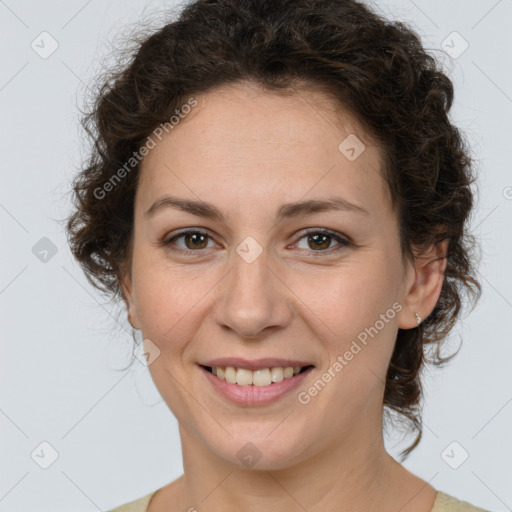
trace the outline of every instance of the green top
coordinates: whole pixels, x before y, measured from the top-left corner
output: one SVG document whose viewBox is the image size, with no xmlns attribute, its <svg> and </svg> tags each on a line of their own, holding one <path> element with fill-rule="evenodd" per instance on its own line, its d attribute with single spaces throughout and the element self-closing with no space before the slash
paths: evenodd
<svg viewBox="0 0 512 512">
<path fill-rule="evenodd" d="M 431 512 L 489 512 L 481 508 L 476 507 L 467 502 L 459 500 L 452 496 L 444 493 L 438 489 L 433 507 Z M 158 490 L 143 497 L 128 503 L 107 512 L 146 512 L 151 499 Z"/>
</svg>

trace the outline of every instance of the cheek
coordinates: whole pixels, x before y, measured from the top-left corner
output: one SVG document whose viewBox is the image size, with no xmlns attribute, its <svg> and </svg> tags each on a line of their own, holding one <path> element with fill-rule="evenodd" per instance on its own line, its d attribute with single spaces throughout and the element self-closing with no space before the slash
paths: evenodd
<svg viewBox="0 0 512 512">
<path fill-rule="evenodd" d="M 183 320 L 186 316 L 187 312 L 191 309 L 195 294 L 189 292 L 190 288 L 187 282 L 176 276 L 176 272 L 171 272 L 160 269 L 158 265 L 147 265 L 141 264 L 138 269 L 134 269 L 133 275 L 136 292 L 136 306 L 142 332 L 145 338 L 150 338 L 158 345 L 167 339 L 176 335 L 176 332 L 183 328 Z"/>
<path fill-rule="evenodd" d="M 301 315 L 308 320 L 308 324 L 322 342 L 329 354 L 330 365 L 340 356 L 346 361 L 343 372 L 351 383 L 364 386 L 364 382 L 355 382 L 370 375 L 369 371 L 360 372 L 362 367 L 369 369 L 377 375 L 385 375 L 396 337 L 397 327 L 397 315 L 402 306 L 397 302 L 396 285 L 396 268 L 392 268 L 384 258 L 380 257 L 351 263 L 330 272 L 320 273 L 305 280 L 299 276 L 291 287 L 301 300 Z"/>
<path fill-rule="evenodd" d="M 162 352 L 176 353 L 184 348 L 186 340 L 190 340 L 199 329 L 204 318 L 204 308 L 208 298 L 208 293 L 213 291 L 220 278 L 216 273 L 198 270 L 198 267 L 191 268 L 171 266 L 160 261 L 145 262 L 141 260 L 137 269 L 134 265 L 134 278 L 136 285 L 136 294 L 137 312 L 144 338 L 149 338 L 159 347 Z"/>
<path fill-rule="evenodd" d="M 360 330 L 378 320 L 380 313 L 384 314 L 396 300 L 396 291 L 395 272 L 385 261 L 359 262 L 354 262 L 330 271 L 310 276 L 306 279 L 302 276 L 297 275 L 294 284 L 290 286 L 305 305 L 305 311 L 310 310 L 309 316 L 318 316 L 317 323 L 324 323 L 324 330 L 333 334 L 355 334 Z"/>
</svg>

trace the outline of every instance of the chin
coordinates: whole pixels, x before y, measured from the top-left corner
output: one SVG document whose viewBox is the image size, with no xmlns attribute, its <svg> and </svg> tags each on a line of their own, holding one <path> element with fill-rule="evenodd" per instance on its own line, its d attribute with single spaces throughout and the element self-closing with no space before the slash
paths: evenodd
<svg viewBox="0 0 512 512">
<path fill-rule="evenodd" d="M 215 455 L 229 464 L 233 465 L 240 469 L 261 470 L 265 471 L 286 469 L 300 462 L 301 454 L 304 455 L 304 436 L 295 440 L 291 438 L 288 432 L 284 432 L 280 435 L 269 437 L 248 435 L 246 430 L 245 434 L 241 433 L 230 438 L 225 438 L 224 442 L 219 443 L 217 437 L 211 444 L 206 441 L 206 445 L 210 444 L 211 450 Z"/>
</svg>

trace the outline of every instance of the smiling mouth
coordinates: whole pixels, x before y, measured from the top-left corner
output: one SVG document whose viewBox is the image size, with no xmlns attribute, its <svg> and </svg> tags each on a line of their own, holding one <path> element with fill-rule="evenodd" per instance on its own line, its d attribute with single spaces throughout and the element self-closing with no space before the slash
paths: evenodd
<svg viewBox="0 0 512 512">
<path fill-rule="evenodd" d="M 216 367 L 200 365 L 203 369 L 216 376 L 220 380 L 224 381 L 230 384 L 237 384 L 241 386 L 268 386 L 294 377 L 312 369 L 314 365 L 309 365 L 302 367 L 273 367 L 263 368 L 253 371 L 249 369 L 241 368 L 236 368 L 231 366 L 225 367 Z"/>
</svg>

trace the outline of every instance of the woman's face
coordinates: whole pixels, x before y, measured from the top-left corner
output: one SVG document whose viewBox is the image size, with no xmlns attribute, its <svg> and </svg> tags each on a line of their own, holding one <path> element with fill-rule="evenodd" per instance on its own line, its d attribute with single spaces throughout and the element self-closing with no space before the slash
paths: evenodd
<svg viewBox="0 0 512 512">
<path fill-rule="evenodd" d="M 283 468 L 332 448 L 364 446 L 380 442 L 382 403 L 385 379 L 398 328 L 416 327 L 412 306 L 415 270 L 402 265 L 399 247 L 398 225 L 382 175 L 380 154 L 346 114 L 337 122 L 335 105 L 319 92 L 304 92 L 286 97 L 239 85 L 224 87 L 197 98 L 197 102 L 144 158 L 136 197 L 132 274 L 123 281 L 132 325 L 141 330 L 150 359 L 150 373 L 161 395 L 178 420 L 181 433 L 200 450 L 240 466 L 252 464 L 247 454 L 262 468 Z M 223 394 L 214 376 L 201 366 L 220 358 L 240 358 L 239 367 L 255 365 L 264 371 L 256 373 L 240 372 L 238 378 L 253 378 L 263 386 L 222 383 Z M 278 381 L 285 373 L 271 368 L 296 364 L 314 367 L 288 380 L 264 384 L 269 375 Z M 184 208 L 157 202 L 166 196 L 207 206 Z M 333 208 L 319 207 L 319 203 L 330 200 Z M 357 206 L 343 209 L 342 200 Z M 272 358 L 288 361 L 255 361 Z M 431 311 L 419 311 L 423 318 Z M 185 229 L 197 232 L 183 235 Z"/>
</svg>

